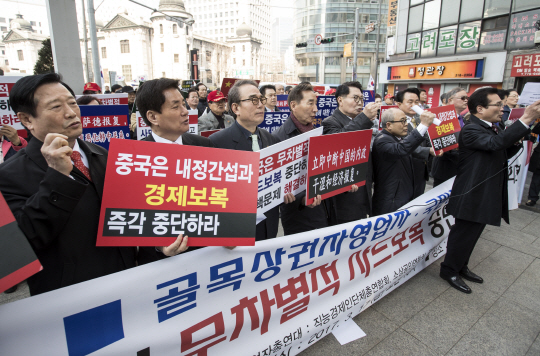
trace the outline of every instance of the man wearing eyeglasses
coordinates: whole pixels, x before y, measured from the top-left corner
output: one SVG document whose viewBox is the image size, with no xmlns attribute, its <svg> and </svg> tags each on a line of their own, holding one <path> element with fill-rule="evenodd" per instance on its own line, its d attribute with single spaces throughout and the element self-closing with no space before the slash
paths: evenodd
<svg viewBox="0 0 540 356">
<path fill-rule="evenodd" d="M 458 152 L 458 148 L 445 153 L 443 156 L 438 157 L 434 157 L 431 172 L 434 179 L 434 187 L 455 176 L 457 173 L 459 157 Z M 447 93 L 448 105 L 454 105 L 461 128 L 464 126 L 464 120 L 461 114 L 467 107 L 468 99 L 467 93 L 464 88 L 456 87 Z"/>
<path fill-rule="evenodd" d="M 335 94 L 338 105 L 338 107 L 331 116 L 322 121 L 323 134 L 330 134 L 370 129 L 373 125 L 373 121 L 376 117 L 377 111 L 380 106 L 374 103 L 370 103 L 364 107 L 363 100 L 362 86 L 358 81 L 344 83 L 337 88 Z M 371 159 L 369 159 L 365 186 L 360 187 L 353 185 L 351 190 L 337 195 L 333 198 L 337 213 L 337 222 L 340 224 L 365 218 L 371 214 L 372 176 L 372 168 Z"/>
<path fill-rule="evenodd" d="M 265 106 L 265 112 L 278 112 L 280 111 L 278 107 L 277 106 L 277 100 L 276 87 L 273 85 L 265 85 L 260 88 L 260 92 L 263 96 L 267 98 L 267 100 Z"/>
<path fill-rule="evenodd" d="M 446 211 L 454 216 L 455 222 L 449 234 L 446 255 L 440 270 L 440 277 L 446 280 L 451 286 L 464 293 L 472 293 L 471 289 L 461 278 L 477 283 L 483 283 L 483 279 L 469 270 L 468 263 L 476 243 L 487 224 L 500 226 L 502 217 L 509 224 L 508 199 L 508 159 L 523 148 L 515 143 L 530 132 L 529 127 L 540 114 L 540 100 L 534 103 L 526 109 L 524 115 L 514 124 L 503 131 L 494 129 L 493 124 L 501 121 L 503 104 L 496 88 L 483 88 L 473 93 L 468 100 L 468 107 L 471 115 L 469 124 L 464 126 L 458 138 L 460 162 Z"/>
<path fill-rule="evenodd" d="M 373 161 L 374 183 L 373 206 L 373 216 L 393 212 L 410 201 L 414 199 L 414 171 L 412 157 L 412 153 L 424 140 L 424 136 L 436 115 L 425 110 L 420 117 L 420 122 L 414 130 L 409 133 L 406 114 L 400 109 L 389 109 L 383 113 L 381 120 L 383 129 L 373 142 L 372 155 Z"/>
<path fill-rule="evenodd" d="M 255 152 L 279 142 L 279 139 L 273 136 L 267 131 L 257 126 L 264 120 L 264 106 L 267 100 L 260 92 L 255 81 L 249 80 L 239 80 L 233 85 L 228 94 L 228 104 L 230 109 L 236 116 L 236 120 L 231 126 L 213 134 L 209 138 L 216 148 L 220 148 Z M 268 239 L 276 237 L 278 231 L 279 213 L 278 206 L 265 213 L 266 219 L 257 224 L 256 233 L 256 241 Z"/>
</svg>

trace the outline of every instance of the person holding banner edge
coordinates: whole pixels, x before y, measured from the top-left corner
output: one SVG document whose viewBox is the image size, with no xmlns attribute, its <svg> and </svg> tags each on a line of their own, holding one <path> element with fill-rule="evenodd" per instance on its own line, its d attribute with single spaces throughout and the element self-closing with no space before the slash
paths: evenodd
<svg viewBox="0 0 540 356">
<path fill-rule="evenodd" d="M 15 84 L 10 93 L 10 102 L 19 119 L 34 137 L 16 156 L 0 166 L 0 189 L 16 219 L 19 226 L 26 236 L 44 269 L 28 279 L 30 294 L 35 295 L 127 269 L 136 266 L 136 247 L 96 247 L 96 243 L 107 156 L 107 151 L 99 146 L 78 139 L 82 132 L 80 113 L 73 90 L 55 73 L 23 77 Z"/>
<path fill-rule="evenodd" d="M 164 78 L 145 81 L 139 89 L 137 93 L 137 101 L 141 116 L 147 125 L 151 128 L 152 133 L 142 140 L 144 141 L 196 146 L 213 147 L 213 145 L 208 138 L 189 133 L 189 113 L 186 107 L 186 103 L 179 89 L 179 81 L 174 79 Z M 139 265 L 152 262 L 166 257 L 164 256 L 174 256 L 187 250 L 188 236 L 183 236 L 180 234 L 175 242 L 167 247 L 139 247 L 138 260 Z"/>
<path fill-rule="evenodd" d="M 373 122 L 376 118 L 380 105 L 373 103 L 363 106 L 363 95 L 361 83 L 357 82 L 345 82 L 338 87 L 335 94 L 338 106 L 331 116 L 323 120 L 322 124 L 324 135 L 337 133 L 371 129 Z M 351 190 L 347 192 L 339 194 L 332 198 L 335 205 L 337 216 L 337 223 L 339 224 L 359 220 L 372 215 L 372 162 L 370 157 L 367 171 L 366 184 L 362 187 L 358 187 L 353 185 Z"/>
<path fill-rule="evenodd" d="M 281 220 L 285 235 L 289 235 L 297 233 L 309 231 L 334 225 L 337 220 L 337 218 L 330 199 L 321 202 L 321 196 L 317 195 L 312 204 L 306 206 L 306 192 L 305 191 L 295 196 L 295 200 L 280 206 Z M 272 133 L 272 135 L 283 141 L 314 129 L 313 123 L 315 119 L 318 110 L 317 105 L 317 96 L 310 84 L 299 84 L 292 89 L 288 97 L 288 106 L 290 107 L 291 113 L 289 117 L 278 130 Z"/>
<path fill-rule="evenodd" d="M 512 157 L 522 149 L 521 144 L 515 144 L 530 131 L 529 127 L 540 114 L 540 100 L 527 107 L 523 116 L 514 124 L 503 131 L 493 129 L 494 123 L 500 122 L 503 114 L 503 102 L 495 88 L 484 88 L 476 91 L 469 98 L 468 107 L 471 114 L 469 124 L 464 126 L 459 136 L 459 162 L 458 169 L 446 211 L 454 216 L 455 222 L 450 231 L 447 244 L 447 252 L 444 260 L 441 264 L 440 277 L 447 281 L 452 287 L 464 293 L 472 293 L 471 289 L 461 278 L 477 283 L 483 283 L 483 279 L 469 270 L 468 263 L 475 246 L 486 225 L 500 226 L 502 217 L 509 224 L 508 197 L 508 157 Z"/>
</svg>

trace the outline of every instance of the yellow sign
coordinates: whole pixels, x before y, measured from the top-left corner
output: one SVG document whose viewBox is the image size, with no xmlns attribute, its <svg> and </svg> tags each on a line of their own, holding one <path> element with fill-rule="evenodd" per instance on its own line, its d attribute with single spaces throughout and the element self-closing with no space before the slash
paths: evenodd
<svg viewBox="0 0 540 356">
<path fill-rule="evenodd" d="M 352 43 L 348 43 L 344 45 L 344 56 L 345 58 L 353 56 L 352 55 Z"/>
<path fill-rule="evenodd" d="M 390 0 L 389 3 L 388 16 L 388 20 L 387 25 L 388 27 L 397 25 L 396 24 L 398 8 L 398 0 Z"/>
</svg>

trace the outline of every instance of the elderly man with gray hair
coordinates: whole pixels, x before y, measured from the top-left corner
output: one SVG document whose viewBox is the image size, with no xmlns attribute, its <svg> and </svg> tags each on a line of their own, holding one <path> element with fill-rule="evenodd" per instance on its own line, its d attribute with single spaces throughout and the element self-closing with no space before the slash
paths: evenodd
<svg viewBox="0 0 540 356">
<path fill-rule="evenodd" d="M 443 156 L 438 156 L 433 158 L 431 173 L 434 179 L 434 187 L 451 178 L 457 174 L 459 157 L 458 154 L 458 148 L 445 153 Z M 467 108 L 468 98 L 466 90 L 460 87 L 456 87 L 448 92 L 447 94 L 448 105 L 454 105 L 458 118 L 461 127 L 463 127 L 465 122 L 463 116 L 459 114 Z"/>
<path fill-rule="evenodd" d="M 420 117 L 420 124 L 408 135 L 407 115 L 400 109 L 389 109 L 383 113 L 381 120 L 383 129 L 374 141 L 372 151 L 374 175 L 373 214 L 374 216 L 395 211 L 399 208 L 413 199 L 414 195 L 414 178 L 412 156 L 413 151 L 424 141 L 423 137 L 432 123 L 435 115 L 425 110 Z"/>
</svg>

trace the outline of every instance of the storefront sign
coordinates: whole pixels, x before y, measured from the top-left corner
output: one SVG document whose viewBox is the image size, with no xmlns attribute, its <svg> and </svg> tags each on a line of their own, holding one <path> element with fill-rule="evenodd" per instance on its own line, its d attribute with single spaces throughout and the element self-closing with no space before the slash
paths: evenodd
<svg viewBox="0 0 540 356">
<path fill-rule="evenodd" d="M 421 64 L 390 67 L 388 69 L 388 80 L 404 80 L 408 81 L 415 80 L 424 80 L 457 79 L 481 79 L 483 74 L 484 60 L 479 60 L 462 61 L 450 62 L 442 62 Z"/>
<path fill-rule="evenodd" d="M 510 50 L 512 49 L 534 47 L 534 35 L 536 30 L 534 24 L 534 23 L 540 19 L 540 9 L 539 9 L 512 15 L 511 19 L 510 32 L 508 33 L 507 44 L 507 49 Z"/>
<path fill-rule="evenodd" d="M 539 76 L 540 76 L 540 53 L 534 53 L 536 54 L 515 55 L 513 59 L 511 73 L 511 77 Z"/>
<path fill-rule="evenodd" d="M 472 22 L 460 25 L 457 38 L 458 42 L 456 50 L 456 53 L 466 53 L 477 52 L 480 40 L 481 21 Z"/>
</svg>

